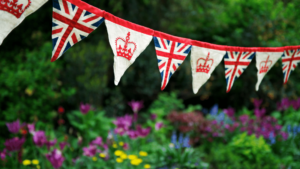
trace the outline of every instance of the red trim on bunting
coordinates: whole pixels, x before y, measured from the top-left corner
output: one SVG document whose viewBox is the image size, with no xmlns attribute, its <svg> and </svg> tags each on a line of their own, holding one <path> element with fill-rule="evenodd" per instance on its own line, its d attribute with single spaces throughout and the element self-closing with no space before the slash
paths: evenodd
<svg viewBox="0 0 300 169">
<path fill-rule="evenodd" d="M 154 31 L 154 32 L 153 36 L 158 37 L 172 41 L 181 43 L 185 43 L 187 45 L 192 45 L 192 41 L 191 39 L 183 38 L 175 36 L 161 32 L 158 31 Z"/>
<path fill-rule="evenodd" d="M 153 34 L 154 30 L 151 29 L 143 26 L 139 25 L 136 24 L 122 19 L 111 14 L 107 12 L 105 12 L 104 15 L 105 20 L 106 20 L 110 21 L 114 23 L 122 26 L 133 30 L 136 31 L 146 34 L 150 35 L 151 37 Z"/>
<path fill-rule="evenodd" d="M 99 16 L 103 17 L 104 15 L 104 13 L 105 11 L 91 5 L 84 2 L 80 0 L 65 0 L 73 4 L 74 5 L 79 7 L 80 9 L 85 10 L 98 16 Z"/>
<path fill-rule="evenodd" d="M 206 48 L 219 50 L 228 51 L 237 51 L 254 52 L 283 52 L 289 48 L 300 48 L 300 46 L 296 46 L 278 47 L 237 47 L 233 46 L 217 45 L 205 42 L 197 41 L 193 40 L 192 43 L 193 46 L 203 47 Z"/>
</svg>

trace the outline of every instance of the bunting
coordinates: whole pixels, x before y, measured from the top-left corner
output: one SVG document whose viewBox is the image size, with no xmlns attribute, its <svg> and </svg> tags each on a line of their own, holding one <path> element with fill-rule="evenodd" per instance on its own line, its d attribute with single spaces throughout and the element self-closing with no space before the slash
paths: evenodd
<svg viewBox="0 0 300 169">
<path fill-rule="evenodd" d="M 257 71 L 257 76 L 258 80 L 256 84 L 256 91 L 258 91 L 259 87 L 260 84 L 264 77 L 275 64 L 277 61 L 282 55 L 283 52 L 280 48 L 278 52 L 256 52 L 256 65 L 258 72 Z"/>
<path fill-rule="evenodd" d="M 154 33 L 154 38 L 153 36 L 157 56 L 158 62 L 158 66 L 161 76 L 161 90 L 164 90 L 169 81 L 169 80 L 178 68 L 183 62 L 190 51 L 192 46 L 191 44 L 191 40 L 183 38 L 177 37 L 160 32 L 156 31 Z"/>
<path fill-rule="evenodd" d="M 284 84 L 286 84 L 290 75 L 292 71 L 294 71 L 297 66 L 297 65 L 300 61 L 300 47 L 297 49 L 289 49 L 285 50 L 284 54 L 282 56 L 282 67 L 284 78 Z"/>
<path fill-rule="evenodd" d="M 192 45 L 193 45 L 191 53 L 191 64 L 193 80 L 193 92 L 196 94 L 200 88 L 210 77 L 212 73 L 222 60 L 226 52 L 223 48 L 217 45 L 209 45 L 209 44 L 196 41 L 192 41 Z"/>
<path fill-rule="evenodd" d="M 254 57 L 255 56 L 255 52 L 251 51 L 237 51 L 231 50 L 233 51 L 227 51 L 224 57 L 225 71 L 225 75 L 227 86 L 227 93 L 230 91 L 235 81 L 244 71 L 248 66 Z"/>
<path fill-rule="evenodd" d="M 68 49 L 77 43 L 85 38 L 99 26 L 104 20 L 103 15 L 103 11 L 85 3 L 81 1 L 75 0 L 53 0 L 53 8 L 52 31 L 52 42 L 53 46 L 52 57 L 51 61 L 53 62 L 63 55 Z"/>
<path fill-rule="evenodd" d="M 34 12 L 38 9 L 45 3 L 48 1 L 46 0 L 0 0 L 0 45 L 1 45 L 3 41 L 13 29 L 19 25 L 26 17 Z"/>
<path fill-rule="evenodd" d="M 115 80 L 114 82 L 117 86 L 121 78 L 125 72 L 129 67 L 146 48 L 152 40 L 152 36 L 154 31 L 148 28 L 126 21 L 106 12 L 105 15 L 105 23 L 107 28 L 109 40 L 112 49 L 114 54 L 114 69 Z"/>
</svg>

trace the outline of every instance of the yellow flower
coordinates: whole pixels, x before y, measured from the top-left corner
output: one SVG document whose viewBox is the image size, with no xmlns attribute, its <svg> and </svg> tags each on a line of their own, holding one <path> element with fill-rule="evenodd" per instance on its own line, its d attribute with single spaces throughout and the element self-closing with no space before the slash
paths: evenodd
<svg viewBox="0 0 300 169">
<path fill-rule="evenodd" d="M 115 142 L 112 146 L 114 147 L 112 148 L 117 148 L 118 147 L 116 143 Z"/>
<path fill-rule="evenodd" d="M 145 164 L 144 167 L 146 169 L 150 169 L 152 167 L 148 164 Z"/>
<path fill-rule="evenodd" d="M 117 156 L 120 156 L 124 153 L 120 150 L 117 150 L 113 153 Z"/>
<path fill-rule="evenodd" d="M 23 165 L 25 165 L 26 166 L 31 164 L 31 161 L 26 159 L 26 160 L 23 161 Z"/>
<path fill-rule="evenodd" d="M 106 157 L 106 154 L 102 153 L 101 154 L 100 152 L 99 157 L 104 158 Z"/>
<path fill-rule="evenodd" d="M 141 151 L 139 153 L 140 156 L 147 156 L 148 155 L 147 152 Z"/>
<path fill-rule="evenodd" d="M 37 169 L 40 169 L 40 167 L 41 166 L 37 165 Z"/>
<path fill-rule="evenodd" d="M 123 159 L 119 158 L 118 159 L 117 157 L 116 162 L 121 163 L 123 162 Z"/>
<path fill-rule="evenodd" d="M 40 162 L 36 159 L 33 159 L 31 162 L 33 163 L 31 164 L 38 165 L 39 163 Z"/>
<path fill-rule="evenodd" d="M 124 142 L 119 142 L 119 146 L 123 146 L 124 144 Z"/>
<path fill-rule="evenodd" d="M 139 158 L 135 155 L 130 155 L 129 154 L 128 159 L 133 160 Z"/>
<path fill-rule="evenodd" d="M 127 159 L 127 155 L 126 154 L 122 154 L 120 157 L 120 158 L 125 159 Z"/>
<path fill-rule="evenodd" d="M 29 96 L 31 96 L 33 94 L 33 90 L 29 88 L 26 88 L 25 93 Z"/>
<path fill-rule="evenodd" d="M 93 157 L 92 159 L 93 161 L 97 161 L 97 157 Z"/>
<path fill-rule="evenodd" d="M 134 165 L 140 165 L 138 164 L 142 163 L 142 159 L 137 159 L 139 158 L 131 160 L 131 164 Z"/>
</svg>

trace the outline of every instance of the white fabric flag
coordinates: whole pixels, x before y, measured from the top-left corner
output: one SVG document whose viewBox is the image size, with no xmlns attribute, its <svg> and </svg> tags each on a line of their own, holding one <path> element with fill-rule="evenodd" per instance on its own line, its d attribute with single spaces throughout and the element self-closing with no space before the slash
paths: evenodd
<svg viewBox="0 0 300 169">
<path fill-rule="evenodd" d="M 126 21 L 106 12 L 105 15 L 105 23 L 107 28 L 109 39 L 110 44 L 114 54 L 114 72 L 115 78 L 114 82 L 117 86 L 121 78 L 130 65 L 133 64 L 137 57 L 144 51 L 151 41 L 153 36 L 154 31 L 148 28 Z"/>
<path fill-rule="evenodd" d="M 193 41 L 192 43 L 193 45 L 191 53 L 191 65 L 193 80 L 193 92 L 196 94 L 202 85 L 207 82 L 207 81 L 210 77 L 212 73 L 222 60 L 226 52 L 227 51 L 215 49 L 211 48 L 201 47 L 198 46 L 204 46 L 202 45 L 203 43 L 201 42 Z"/>
<path fill-rule="evenodd" d="M 264 77 L 267 73 L 273 66 L 278 60 L 281 56 L 282 56 L 283 52 L 256 52 L 256 66 L 258 70 L 257 74 L 258 80 L 256 84 L 256 91 L 258 91 L 259 87 L 260 84 Z"/>
<path fill-rule="evenodd" d="M 0 45 L 1 45 L 3 41 L 11 31 L 21 23 L 26 17 L 34 12 L 42 6 L 48 0 L 0 0 Z"/>
</svg>

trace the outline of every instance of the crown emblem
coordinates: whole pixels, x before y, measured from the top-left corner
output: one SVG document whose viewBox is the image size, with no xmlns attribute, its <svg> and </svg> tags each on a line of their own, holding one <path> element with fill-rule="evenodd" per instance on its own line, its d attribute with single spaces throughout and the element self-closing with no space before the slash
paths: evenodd
<svg viewBox="0 0 300 169">
<path fill-rule="evenodd" d="M 269 69 L 270 66 L 271 68 L 272 62 L 273 61 L 269 60 L 269 55 L 266 61 L 262 61 L 260 64 L 260 69 L 259 73 L 266 73 Z"/>
<path fill-rule="evenodd" d="M 196 72 L 203 72 L 207 74 L 208 74 L 212 66 L 214 61 L 213 59 L 209 59 L 209 57 L 210 53 L 209 52 L 207 56 L 204 60 L 204 58 L 199 58 L 197 61 L 197 62 Z"/>
<path fill-rule="evenodd" d="M 124 39 L 120 37 L 116 38 L 116 46 L 117 56 L 123 57 L 129 60 L 131 60 L 132 57 L 134 52 L 136 51 L 136 43 L 129 41 L 130 39 L 130 32 L 128 32 L 126 38 L 126 40 L 124 40 Z"/>
<path fill-rule="evenodd" d="M 20 17 L 29 6 L 30 6 L 31 2 L 30 0 L 19 0 L 21 2 L 18 2 L 18 0 L 4 0 L 0 0 L 0 10 L 6 11 L 10 13 L 18 18 L 20 18 Z"/>
</svg>

